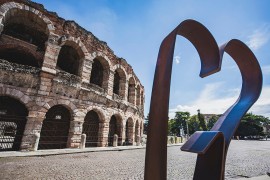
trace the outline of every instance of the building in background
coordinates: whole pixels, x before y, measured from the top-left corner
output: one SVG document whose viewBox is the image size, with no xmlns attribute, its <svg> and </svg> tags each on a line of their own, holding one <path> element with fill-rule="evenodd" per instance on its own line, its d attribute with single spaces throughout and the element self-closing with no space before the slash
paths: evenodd
<svg viewBox="0 0 270 180">
<path fill-rule="evenodd" d="M 60 17 L 56 13 L 47 11 L 42 5 L 26 0 L 1 0 L 0 5 L 0 150 L 33 150 L 38 142 L 38 149 L 78 148 L 81 143 L 81 135 L 86 133 L 86 147 L 94 147 L 111 146 L 114 134 L 118 134 L 118 145 L 133 145 L 139 141 L 143 131 L 144 108 L 144 88 L 126 60 L 117 57 L 105 42 L 101 41 L 92 34 L 81 27 L 75 21 L 67 21 Z M 36 143 L 38 135 L 40 139 Z"/>
</svg>

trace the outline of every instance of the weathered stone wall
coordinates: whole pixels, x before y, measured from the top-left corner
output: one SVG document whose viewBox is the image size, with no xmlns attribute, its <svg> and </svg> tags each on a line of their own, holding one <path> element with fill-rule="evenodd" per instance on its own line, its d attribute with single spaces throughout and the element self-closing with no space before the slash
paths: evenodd
<svg viewBox="0 0 270 180">
<path fill-rule="evenodd" d="M 116 115 L 121 123 L 121 137 L 122 141 L 120 144 L 124 143 L 126 137 L 128 137 L 130 144 L 135 144 L 137 136 L 142 134 L 144 112 L 144 88 L 137 77 L 134 73 L 132 68 L 125 60 L 114 55 L 112 50 L 108 47 L 106 43 L 99 40 L 91 33 L 87 31 L 74 22 L 65 20 L 57 16 L 57 14 L 45 10 L 43 6 L 26 0 L 5 0 L 0 2 L 0 54 L 9 45 L 15 44 L 17 49 L 21 47 L 25 53 L 30 53 L 36 60 L 40 62 L 40 67 L 33 67 L 10 62 L 4 59 L 0 59 L 0 96 L 9 96 L 18 100 L 26 106 L 29 112 L 21 146 L 21 150 L 33 150 L 35 145 L 36 135 L 40 133 L 46 114 L 50 108 L 56 105 L 62 105 L 70 111 L 71 117 L 70 127 L 67 147 L 75 148 L 79 148 L 81 141 L 81 136 L 85 117 L 87 113 L 92 110 L 98 113 L 100 121 L 99 128 L 98 146 L 108 146 L 108 140 L 109 124 L 111 116 Z M 44 30 L 48 36 L 44 51 L 38 49 L 38 47 L 30 43 L 6 35 L 2 32 L 5 26 L 13 16 L 20 15 L 28 16 L 47 26 Z M 79 75 L 74 75 L 57 68 L 57 62 L 60 50 L 65 45 L 73 47 L 78 53 L 80 57 Z M 95 58 L 99 59 L 104 68 L 103 77 L 103 83 L 101 87 L 94 84 L 90 83 L 90 79 L 92 68 L 92 63 Z M 120 94 L 118 95 L 113 93 L 114 74 L 117 69 L 121 69 L 121 75 L 123 78 L 120 83 Z M 134 79 L 134 84 L 132 94 L 132 103 L 128 102 L 128 86 L 130 78 Z M 125 134 L 126 130 L 126 121 L 131 121 L 128 128 L 128 135 Z M 139 125 L 135 131 L 135 124 Z"/>
</svg>

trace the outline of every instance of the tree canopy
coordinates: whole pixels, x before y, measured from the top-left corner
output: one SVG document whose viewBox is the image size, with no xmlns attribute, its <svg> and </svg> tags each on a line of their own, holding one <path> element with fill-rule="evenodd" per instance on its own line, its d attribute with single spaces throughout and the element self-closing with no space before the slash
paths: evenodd
<svg viewBox="0 0 270 180">
<path fill-rule="evenodd" d="M 269 119 L 266 117 L 259 115 L 255 115 L 251 113 L 247 113 L 242 119 L 240 124 L 235 134 L 236 136 L 240 136 L 240 138 L 242 138 L 250 136 L 264 136 L 263 127 L 264 126 L 270 124 Z"/>
<path fill-rule="evenodd" d="M 187 132 L 187 124 L 186 124 L 190 117 L 190 113 L 188 112 L 176 112 L 175 117 L 174 119 L 169 120 L 168 125 L 168 134 L 172 135 L 172 134 L 180 136 L 180 128 L 182 128 L 184 130 L 184 134 L 188 133 Z"/>
<path fill-rule="evenodd" d="M 191 135 L 197 131 L 207 131 L 211 130 L 211 129 L 217 121 L 220 115 L 215 115 L 213 114 L 206 122 L 205 117 L 206 116 L 198 111 L 198 114 L 194 115 L 191 116 L 189 112 L 182 112 L 180 111 L 175 113 L 175 117 L 173 119 L 169 119 L 168 122 L 168 135 L 175 135 L 180 136 L 180 129 L 183 129 L 184 133 L 185 134 L 187 134 Z M 270 122 L 269 118 L 260 115 L 256 115 L 251 113 L 247 113 L 242 119 L 240 123 L 238 128 L 235 133 L 235 136 L 240 136 L 240 138 L 256 136 L 265 136 L 267 132 L 264 132 L 263 128 L 270 127 Z M 144 127 L 144 131 L 145 135 L 147 133 L 148 125 L 149 115 L 145 118 Z"/>
<path fill-rule="evenodd" d="M 188 134 L 190 135 L 197 131 L 202 131 L 211 130 L 211 129 L 217 121 L 220 115 L 215 115 L 211 116 L 209 120 L 206 123 L 205 118 L 205 116 L 198 111 L 198 113 L 199 114 L 190 116 L 190 112 L 176 112 L 174 118 L 169 120 L 168 123 L 168 134 L 171 135 L 175 135 L 179 136 L 180 134 L 180 128 L 183 128 L 185 134 L 189 133 Z M 236 135 L 241 137 L 242 138 L 248 136 L 261 136 L 265 135 L 263 131 L 263 127 L 270 126 L 270 122 L 269 118 L 259 115 L 255 115 L 251 113 L 247 113 L 242 119 L 238 128 L 235 134 Z M 187 126 L 188 128 L 188 133 L 187 130 Z"/>
</svg>

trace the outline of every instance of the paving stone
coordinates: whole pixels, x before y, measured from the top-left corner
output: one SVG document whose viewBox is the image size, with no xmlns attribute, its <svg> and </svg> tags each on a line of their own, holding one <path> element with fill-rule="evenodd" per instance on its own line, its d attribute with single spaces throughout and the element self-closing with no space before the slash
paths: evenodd
<svg viewBox="0 0 270 180">
<path fill-rule="evenodd" d="M 131 180 L 139 180 L 143 179 L 145 153 L 145 149 L 138 149 L 134 150 L 114 151 L 81 153 L 75 154 L 58 155 L 37 157 L 20 157 L 0 158 L 0 180 L 9 179 L 77 179 L 106 180 L 113 179 L 122 180 L 126 179 Z M 240 178 L 261 176 L 270 171 L 270 141 L 232 141 L 228 154 L 226 166 L 226 178 L 227 180 Z M 184 152 L 180 151 L 180 146 L 170 146 L 168 149 L 168 179 L 172 180 L 181 179 L 187 180 L 192 179 L 196 160 L 196 154 Z"/>
</svg>

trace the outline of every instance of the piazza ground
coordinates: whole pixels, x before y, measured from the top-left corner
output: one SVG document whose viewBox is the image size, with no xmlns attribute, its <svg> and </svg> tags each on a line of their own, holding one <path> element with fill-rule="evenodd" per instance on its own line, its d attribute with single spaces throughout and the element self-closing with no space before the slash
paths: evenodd
<svg viewBox="0 0 270 180">
<path fill-rule="evenodd" d="M 0 158 L 0 166 L 1 170 L 0 175 L 0 179 L 93 179 L 143 179 L 145 149 L 137 149 L 135 150 L 114 151 L 82 153 L 72 154 L 35 157 L 16 157 Z M 233 140 L 229 149 L 226 166 L 226 179 L 233 179 L 253 177 L 264 175 L 268 172 L 270 172 L 270 141 L 239 141 Z M 180 151 L 180 146 L 168 147 L 168 179 L 183 179 L 187 180 L 192 178 L 194 170 L 196 158 L 196 154 L 189 153 Z"/>
</svg>

